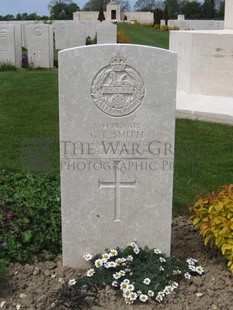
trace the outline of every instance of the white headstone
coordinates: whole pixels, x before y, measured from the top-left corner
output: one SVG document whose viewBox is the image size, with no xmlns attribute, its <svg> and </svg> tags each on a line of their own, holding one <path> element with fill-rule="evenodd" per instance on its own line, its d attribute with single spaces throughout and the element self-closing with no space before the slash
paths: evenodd
<svg viewBox="0 0 233 310">
<path fill-rule="evenodd" d="M 225 10 L 224 25 L 224 29 L 233 29 L 233 1 L 231 0 L 225 0 Z"/>
<path fill-rule="evenodd" d="M 17 67 L 21 67 L 22 65 L 22 32 L 21 27 L 22 26 L 18 25 L 0 24 L 0 62 L 9 63 Z"/>
<path fill-rule="evenodd" d="M 73 47 L 82 46 L 86 45 L 86 33 L 85 26 L 82 22 L 66 21 L 57 21 L 54 23 L 55 35 L 55 45 L 56 49 L 65 49 Z"/>
<path fill-rule="evenodd" d="M 117 41 L 117 27 L 116 25 L 111 23 L 112 22 L 104 21 L 97 26 L 97 44 L 116 43 Z"/>
<path fill-rule="evenodd" d="M 29 65 L 31 65 L 35 68 L 39 67 L 44 68 L 53 68 L 53 58 L 54 60 L 53 51 L 53 26 L 49 25 L 41 24 L 32 24 L 26 26 L 27 32 L 28 55 L 28 59 Z"/>
<path fill-rule="evenodd" d="M 125 247 L 130 241 L 137 241 L 140 246 L 158 247 L 169 256 L 170 250 L 173 176 L 176 82 L 176 54 L 169 51 L 147 46 L 118 44 L 107 44 L 105 45 L 95 45 L 61 51 L 59 55 L 60 133 L 62 217 L 63 251 L 63 265 L 77 267 L 86 267 L 83 257 L 86 252 L 98 253 L 116 246 Z"/>
</svg>

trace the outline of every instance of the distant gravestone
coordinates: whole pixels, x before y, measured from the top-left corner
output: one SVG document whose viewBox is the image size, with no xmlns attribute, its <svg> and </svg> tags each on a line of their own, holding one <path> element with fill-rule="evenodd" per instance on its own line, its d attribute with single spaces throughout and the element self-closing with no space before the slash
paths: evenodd
<svg viewBox="0 0 233 310">
<path fill-rule="evenodd" d="M 168 51 L 147 46 L 107 44 L 64 50 L 59 53 L 60 135 L 62 218 L 63 250 L 63 265 L 75 267 L 86 267 L 82 254 L 89 252 L 97 253 L 116 246 L 125 247 L 130 241 L 137 241 L 140 246 L 158 247 L 169 256 L 170 250 L 173 172 L 176 83 L 176 55 Z"/>
<path fill-rule="evenodd" d="M 53 28 L 51 25 L 39 24 L 32 24 L 26 26 L 27 36 L 28 58 L 28 60 L 29 64 L 35 68 L 39 67 L 44 68 L 53 68 Z"/>
<path fill-rule="evenodd" d="M 55 45 L 56 49 L 65 49 L 79 46 L 83 46 L 86 45 L 86 30 L 85 26 L 82 22 L 66 21 L 57 21 L 54 23 L 55 35 Z"/>
<path fill-rule="evenodd" d="M 117 27 L 116 25 L 111 23 L 112 22 L 104 21 L 97 25 L 96 31 L 97 29 L 97 44 L 116 43 L 117 41 Z"/>
<path fill-rule="evenodd" d="M 17 67 L 21 67 L 22 65 L 22 32 L 21 27 L 22 26 L 18 25 L 0 24 L 0 62 L 7 63 L 9 63 Z"/>
</svg>

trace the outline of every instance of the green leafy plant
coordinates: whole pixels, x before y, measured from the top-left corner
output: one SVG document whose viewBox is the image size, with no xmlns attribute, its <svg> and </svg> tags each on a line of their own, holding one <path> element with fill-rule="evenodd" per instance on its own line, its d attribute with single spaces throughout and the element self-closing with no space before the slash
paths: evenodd
<svg viewBox="0 0 233 310">
<path fill-rule="evenodd" d="M 229 261 L 228 266 L 233 273 L 233 184 L 224 186 L 216 192 L 217 193 L 213 192 L 206 195 L 202 194 L 198 195 L 198 200 L 190 209 L 191 212 L 194 213 L 191 217 L 193 221 L 193 225 L 200 229 L 200 235 L 203 236 L 205 245 L 215 246 L 220 249 L 224 257 Z"/>
<path fill-rule="evenodd" d="M 165 257 L 159 249 L 150 249 L 146 247 L 143 249 L 138 246 L 136 242 L 131 242 L 124 250 L 116 249 L 108 250 L 102 254 L 94 256 L 89 253 L 84 255 L 84 260 L 91 262 L 92 266 L 81 279 L 87 283 L 91 282 L 98 287 L 102 288 L 107 286 L 111 286 L 119 292 L 119 295 L 122 295 L 127 304 L 132 304 L 136 301 L 145 303 L 151 299 L 159 303 L 163 301 L 165 297 L 174 291 L 179 286 L 179 282 L 184 279 L 190 279 L 192 275 L 201 275 L 205 272 L 202 267 L 197 265 L 197 260 L 190 258 L 184 263 L 178 262 L 172 257 Z M 70 285 L 76 286 L 79 280 L 73 279 L 66 284 L 65 289 Z"/>
<path fill-rule="evenodd" d="M 87 279 L 72 279 L 67 282 L 68 283 L 63 283 L 61 288 L 54 294 L 56 299 L 53 303 L 52 302 L 51 308 L 55 308 L 59 306 L 63 306 L 67 309 L 75 310 L 76 309 L 91 308 L 92 305 L 100 306 L 97 300 L 97 293 L 98 293 L 97 289 L 94 284 L 90 281 L 85 280 Z"/>
<path fill-rule="evenodd" d="M 17 69 L 12 63 L 8 62 L 0 62 L 0 71 L 17 71 Z"/>
<path fill-rule="evenodd" d="M 131 43 L 131 39 L 130 37 L 124 30 L 118 29 L 117 32 L 117 43 Z"/>
<path fill-rule="evenodd" d="M 32 255 L 37 255 L 42 258 L 50 258 L 61 251 L 61 227 L 60 194 L 59 177 L 51 175 L 41 174 L 17 173 L 19 174 L 0 175 L 0 195 L 1 199 L 0 204 L 0 259 L 7 259 L 11 261 L 18 261 L 22 262 L 30 260 Z"/>
</svg>

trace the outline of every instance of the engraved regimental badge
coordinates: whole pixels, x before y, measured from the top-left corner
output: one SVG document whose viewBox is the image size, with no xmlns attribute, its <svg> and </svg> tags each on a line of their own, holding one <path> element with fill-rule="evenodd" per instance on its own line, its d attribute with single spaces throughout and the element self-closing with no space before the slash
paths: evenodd
<svg viewBox="0 0 233 310">
<path fill-rule="evenodd" d="M 133 68 L 127 64 L 127 59 L 118 54 L 110 60 L 109 65 L 100 70 L 93 79 L 91 87 L 91 95 L 96 106 L 103 112 L 108 115 L 115 117 L 120 117 L 128 115 L 134 112 L 141 104 L 145 95 L 145 88 L 143 80 L 139 73 Z"/>
</svg>

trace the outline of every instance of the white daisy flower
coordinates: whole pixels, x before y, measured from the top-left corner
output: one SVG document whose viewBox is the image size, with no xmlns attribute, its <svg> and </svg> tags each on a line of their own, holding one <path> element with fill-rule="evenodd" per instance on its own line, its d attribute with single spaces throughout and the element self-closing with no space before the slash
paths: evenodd
<svg viewBox="0 0 233 310">
<path fill-rule="evenodd" d="M 163 257 L 159 257 L 160 262 L 166 262 L 166 258 L 165 260 Z"/>
<path fill-rule="evenodd" d="M 159 249 L 154 249 L 154 253 L 157 254 L 161 254 L 161 250 Z"/>
<path fill-rule="evenodd" d="M 124 291 L 125 290 L 127 289 L 128 285 L 127 283 L 121 282 L 120 287 L 120 289 Z"/>
<path fill-rule="evenodd" d="M 116 279 L 116 280 L 120 278 L 121 278 L 121 274 L 118 272 L 114 274 L 113 275 L 114 279 Z"/>
<path fill-rule="evenodd" d="M 204 272 L 204 268 L 201 266 L 197 266 L 195 269 L 196 272 L 200 275 L 202 275 Z"/>
<path fill-rule="evenodd" d="M 127 290 L 132 291 L 134 291 L 135 288 L 133 284 L 129 284 L 128 283 Z"/>
<path fill-rule="evenodd" d="M 92 277 L 93 276 L 95 272 L 94 269 L 89 269 L 86 273 L 87 278 L 88 277 Z"/>
<path fill-rule="evenodd" d="M 160 271 L 164 271 L 164 269 L 161 265 L 159 268 Z"/>
<path fill-rule="evenodd" d="M 124 283 L 129 284 L 130 282 L 130 280 L 128 279 L 124 279 L 123 281 Z"/>
<path fill-rule="evenodd" d="M 70 279 L 68 283 L 69 286 L 74 286 L 76 284 L 76 280 L 74 279 Z"/>
<path fill-rule="evenodd" d="M 139 296 L 139 300 L 143 302 L 146 302 L 148 300 L 148 296 L 144 294 L 142 294 Z"/>
<path fill-rule="evenodd" d="M 138 254 L 140 251 L 141 250 L 137 247 L 136 246 L 133 250 L 135 254 Z"/>
<path fill-rule="evenodd" d="M 110 258 L 110 254 L 106 253 L 103 253 L 102 256 L 103 259 L 108 260 Z"/>
<path fill-rule="evenodd" d="M 130 299 L 134 301 L 135 300 L 136 300 L 138 296 L 136 292 L 131 292 L 130 295 Z"/>
<path fill-rule="evenodd" d="M 96 269 L 97 268 L 100 268 L 103 264 L 103 263 L 102 259 L 97 259 L 94 264 L 95 264 Z"/>
<path fill-rule="evenodd" d="M 190 279 L 191 277 L 191 276 L 187 271 L 184 275 L 185 279 Z"/>
<path fill-rule="evenodd" d="M 172 282 L 171 288 L 172 287 L 174 289 L 175 289 L 180 285 L 176 282 Z"/>
<path fill-rule="evenodd" d="M 86 261 L 90 261 L 93 257 L 94 256 L 89 253 L 86 254 L 83 255 L 83 256 Z"/>
<path fill-rule="evenodd" d="M 118 255 L 118 251 L 116 249 L 112 249 L 110 252 L 110 255 L 111 257 L 116 256 Z"/>
<path fill-rule="evenodd" d="M 154 292 L 152 290 L 148 290 L 148 296 L 153 297 L 154 296 Z"/>
<path fill-rule="evenodd" d="M 132 262 L 133 260 L 133 256 L 132 255 L 128 255 L 126 259 L 127 261 Z"/>
<path fill-rule="evenodd" d="M 145 278 L 143 281 L 143 282 L 145 285 L 149 285 L 151 282 L 152 281 L 148 278 Z"/>
<path fill-rule="evenodd" d="M 113 287 L 118 287 L 118 282 L 117 281 L 113 281 L 112 284 Z"/>
</svg>

